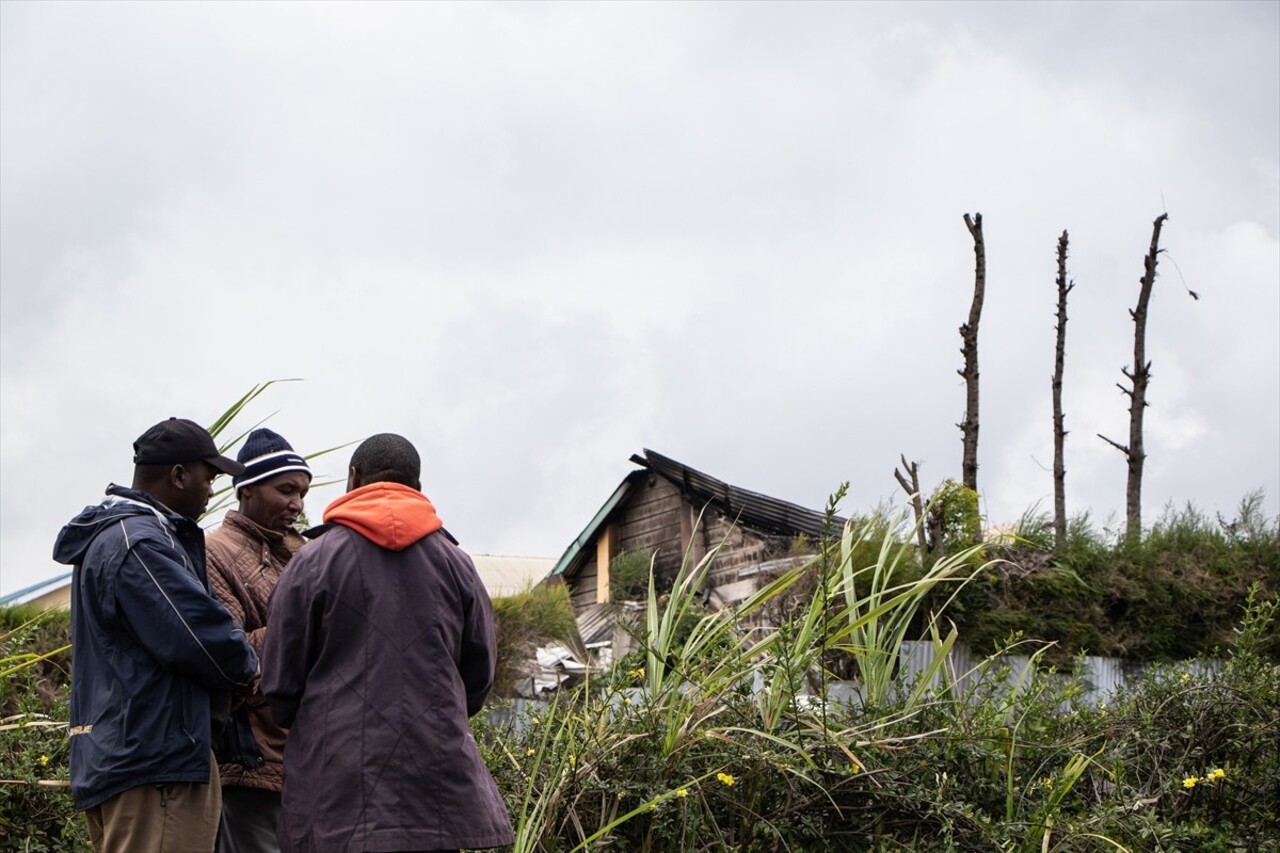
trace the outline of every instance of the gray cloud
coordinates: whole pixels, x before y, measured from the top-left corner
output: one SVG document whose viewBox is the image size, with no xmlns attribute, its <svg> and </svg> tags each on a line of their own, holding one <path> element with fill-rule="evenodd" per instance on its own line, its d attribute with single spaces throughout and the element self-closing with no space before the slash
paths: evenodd
<svg viewBox="0 0 1280 853">
<path fill-rule="evenodd" d="M 1264 487 L 1274 514 L 1280 487 L 1280 24 L 1274 4 L 1114 4 L 212 5 L 111 4 L 0 5 L 0 588 L 6 593 L 57 571 L 47 557 L 55 530 L 109 482 L 128 478 L 128 445 L 149 423 L 174 413 L 209 420 L 256 381 L 298 375 L 307 381 L 273 388 L 254 411 L 305 449 L 327 447 L 387 429 L 408 434 L 424 450 L 428 490 L 452 530 L 474 551 L 558 556 L 629 469 L 628 456 L 645 445 L 745 487 L 818 508 L 840 481 L 851 480 L 851 510 L 898 498 L 891 473 L 900 453 L 922 461 L 926 484 L 958 476 L 963 405 L 958 332 L 972 293 L 972 247 L 960 215 L 983 211 L 990 259 L 982 329 L 983 419 L 980 480 L 991 521 L 1010 521 L 1036 502 L 1051 506 L 1049 379 L 1052 368 L 1054 244 L 1063 227 L 1073 236 L 1067 390 L 1069 501 L 1101 519 L 1123 506 L 1124 460 L 1093 435 L 1127 433 L 1120 369 L 1133 359 L 1130 320 L 1152 219 L 1167 205 L 1170 216 L 1148 335 L 1153 371 L 1146 509 L 1152 518 L 1167 500 L 1227 513 L 1247 490 Z M 313 518 L 341 488 L 313 491 Z M 325 462 L 341 479 L 345 450 Z"/>
</svg>

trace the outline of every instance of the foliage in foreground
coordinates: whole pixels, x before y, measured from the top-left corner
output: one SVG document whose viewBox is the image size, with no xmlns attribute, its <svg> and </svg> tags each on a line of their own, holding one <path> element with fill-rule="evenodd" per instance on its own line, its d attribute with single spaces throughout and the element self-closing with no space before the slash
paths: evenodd
<svg viewBox="0 0 1280 853">
<path fill-rule="evenodd" d="M 910 683 L 889 666 L 888 689 L 843 702 L 814 699 L 814 667 L 834 649 L 861 654 L 860 668 L 897 651 L 902 639 L 889 628 L 911 618 L 925 583 L 936 589 L 963 585 L 974 550 L 942 564 L 923 580 L 895 581 L 895 547 L 882 546 L 869 563 L 853 562 L 863 531 L 853 530 L 811 564 L 780 578 L 732 614 L 700 613 L 693 631 L 671 631 L 699 608 L 695 595 L 704 566 L 686 566 L 670 594 L 650 593 L 645 653 L 512 725 L 477 725 L 477 733 L 517 823 L 518 851 L 622 850 L 703 851 L 843 850 L 1058 851 L 1129 850 L 1280 851 L 1280 759 L 1275 731 L 1280 730 L 1280 670 L 1263 653 L 1275 616 L 1275 601 L 1252 597 L 1225 665 L 1204 675 L 1178 666 L 1154 670 L 1110 706 L 1089 707 L 1077 699 L 1079 683 L 1042 665 L 1046 646 L 1034 651 L 1026 668 L 1006 672 L 993 658 L 972 674 L 939 668 Z M 738 631 L 793 585 L 816 574 L 815 594 L 771 631 Z M 934 620 L 930 636 L 940 652 L 955 636 Z"/>
<path fill-rule="evenodd" d="M 89 849 L 84 820 L 74 813 L 67 784 L 69 747 L 66 726 L 68 715 L 70 659 L 70 621 L 68 611 L 38 611 L 28 607 L 0 608 L 0 851 L 55 851 Z"/>
<path fill-rule="evenodd" d="M 1176 665 L 1151 671 L 1123 696 L 1096 708 L 1078 702 L 1076 683 L 1040 664 L 1005 672 L 993 659 L 972 675 L 939 668 L 913 683 L 894 668 L 905 623 L 923 626 L 940 650 L 955 641 L 956 633 L 927 609 L 933 601 L 960 600 L 1008 567 L 988 564 L 970 580 L 978 548 L 953 556 L 922 578 L 901 543 L 881 524 L 850 529 L 810 564 L 778 579 L 732 614 L 707 614 L 694 596 L 703 566 L 688 566 L 670 593 L 649 592 L 644 651 L 514 725 L 476 722 L 477 735 L 519 827 L 518 851 L 621 850 L 727 850 L 1280 851 L 1280 743 L 1280 669 L 1275 663 L 1276 597 L 1261 586 L 1222 624 L 1239 626 L 1223 644 L 1225 664 L 1215 672 Z M 83 824 L 65 788 L 34 784 L 66 781 L 67 614 L 35 614 L 0 609 L 0 658 L 4 658 L 0 765 L 0 850 L 88 850 Z M 1152 532 L 1149 554 L 1182 547 L 1210 558 L 1216 551 L 1193 537 L 1181 544 L 1172 527 Z M 832 668 L 868 675 L 864 700 L 837 701 Z M 1264 525 L 1261 537 L 1236 530 L 1237 541 L 1255 544 L 1258 560 L 1270 560 Z M 1054 650 L 1019 640 L 1015 649 L 1042 665 Z M 777 630 L 750 629 L 766 613 Z M 555 620 L 528 617 L 530 627 Z M 560 610 L 548 599 L 545 616 Z M 826 688 L 833 701 L 816 700 Z"/>
</svg>

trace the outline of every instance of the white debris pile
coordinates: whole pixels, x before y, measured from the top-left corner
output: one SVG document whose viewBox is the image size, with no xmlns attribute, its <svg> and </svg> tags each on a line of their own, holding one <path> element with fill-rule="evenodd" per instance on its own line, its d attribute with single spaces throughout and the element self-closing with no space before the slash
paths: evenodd
<svg viewBox="0 0 1280 853">
<path fill-rule="evenodd" d="M 576 685 L 584 678 L 589 664 L 579 660 L 573 651 L 560 643 L 552 643 L 536 649 L 536 666 L 532 660 L 530 669 L 515 682 L 515 691 L 518 696 L 531 699 L 540 698 L 545 694 Z"/>
</svg>

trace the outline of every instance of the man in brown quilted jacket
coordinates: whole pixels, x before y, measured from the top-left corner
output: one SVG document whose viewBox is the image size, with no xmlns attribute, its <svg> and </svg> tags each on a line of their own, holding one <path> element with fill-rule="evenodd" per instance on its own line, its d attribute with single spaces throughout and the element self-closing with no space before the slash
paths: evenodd
<svg viewBox="0 0 1280 853">
<path fill-rule="evenodd" d="M 237 458 L 246 470 L 233 480 L 239 508 L 228 512 L 221 526 L 206 538 L 208 576 L 215 596 L 243 626 L 252 647 L 260 653 L 267 631 L 268 600 L 287 562 L 306 540 L 295 530 L 312 477 L 307 463 L 282 436 L 266 428 L 251 431 Z M 219 765 L 223 789 L 223 804 L 217 849 L 218 853 L 262 853 L 279 850 L 276 834 L 282 784 L 285 730 L 275 723 L 260 691 L 256 687 L 233 717 L 240 730 L 232 729 L 232 739 L 238 734 L 241 748 L 228 750 L 235 758 Z"/>
</svg>

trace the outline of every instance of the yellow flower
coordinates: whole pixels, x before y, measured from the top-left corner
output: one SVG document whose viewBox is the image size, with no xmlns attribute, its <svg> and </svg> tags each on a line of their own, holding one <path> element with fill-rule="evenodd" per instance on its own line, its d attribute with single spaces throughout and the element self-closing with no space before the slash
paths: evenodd
<svg viewBox="0 0 1280 853">
<path fill-rule="evenodd" d="M 570 767 L 576 767 L 576 755 L 570 753 L 568 760 Z"/>
<path fill-rule="evenodd" d="M 1194 788 L 1200 781 L 1199 777 L 1191 776 L 1184 779 L 1182 784 L 1184 788 L 1189 789 Z"/>
<path fill-rule="evenodd" d="M 726 786 L 731 786 L 736 782 L 732 775 L 722 772 L 717 773 L 717 779 Z"/>
<path fill-rule="evenodd" d="M 529 756 L 533 756 L 536 754 L 536 750 L 531 747 L 526 750 L 526 755 Z"/>
<path fill-rule="evenodd" d="M 48 755 L 41 754 L 38 760 L 41 766 L 48 766 L 50 760 Z"/>
<path fill-rule="evenodd" d="M 1042 785 L 1047 791 L 1052 791 L 1054 787 L 1054 783 L 1052 778 L 1045 777 L 1042 781 Z"/>
<path fill-rule="evenodd" d="M 1211 782 L 1214 782 L 1225 777 L 1225 771 L 1220 768 L 1215 768 L 1208 773 L 1206 779 Z"/>
<path fill-rule="evenodd" d="M 645 672 L 643 668 L 636 668 L 628 671 L 628 675 L 632 678 L 640 678 L 644 676 Z"/>
<path fill-rule="evenodd" d="M 1180 677 L 1183 683 L 1190 681 L 1192 677 L 1189 672 L 1183 672 Z"/>
<path fill-rule="evenodd" d="M 689 792 L 686 788 L 681 788 L 676 791 L 676 796 L 682 798 L 687 797 Z"/>
</svg>

